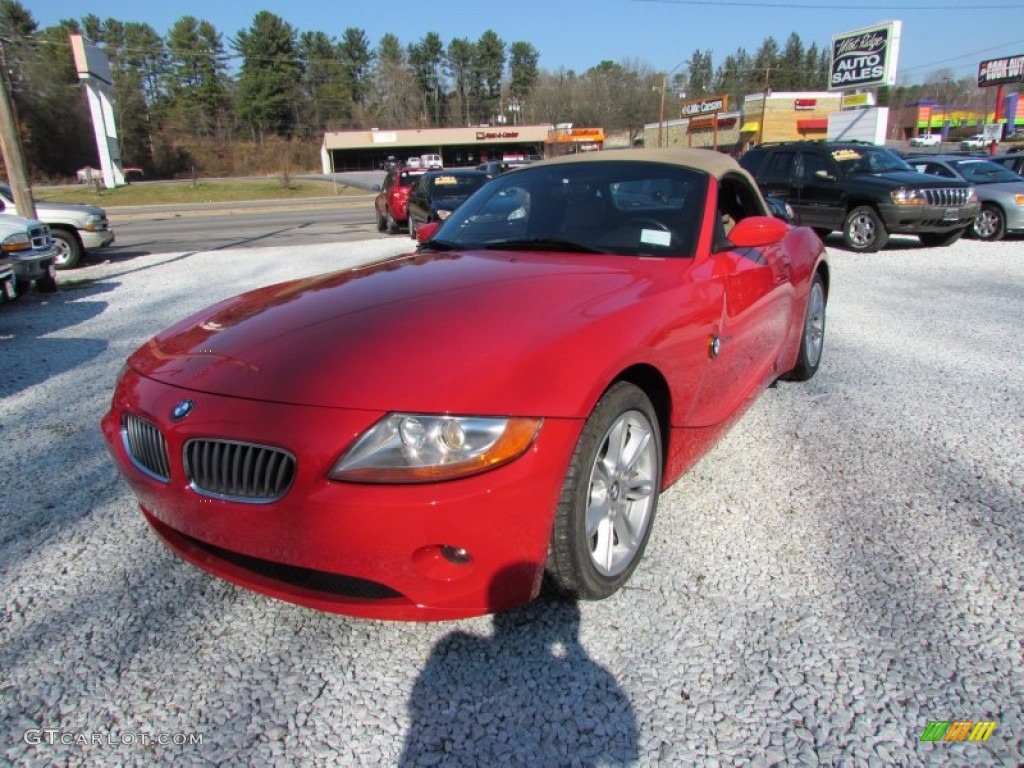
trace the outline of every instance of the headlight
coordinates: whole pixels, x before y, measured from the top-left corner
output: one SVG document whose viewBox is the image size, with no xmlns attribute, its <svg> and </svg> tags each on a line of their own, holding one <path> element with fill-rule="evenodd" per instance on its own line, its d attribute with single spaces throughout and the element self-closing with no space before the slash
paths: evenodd
<svg viewBox="0 0 1024 768">
<path fill-rule="evenodd" d="M 526 418 L 495 418 L 463 416 L 392 413 L 383 418 L 362 434 L 335 464 L 329 474 L 330 479 L 366 483 L 419 483 L 449 480 L 483 472 L 509 462 L 522 455 L 534 441 L 542 424 L 542 419 Z"/>
<path fill-rule="evenodd" d="M 1024 195 L 1020 194 L 1015 194 L 1014 199 L 1015 203 L 1019 206 L 1024 206 Z"/>
<path fill-rule="evenodd" d="M 91 214 L 86 219 L 84 230 L 92 232 L 102 228 L 103 217 L 95 214 Z"/>
<path fill-rule="evenodd" d="M 918 189 L 900 187 L 890 191 L 890 195 L 893 202 L 898 205 L 926 205 L 927 201 L 923 192 Z"/>
<path fill-rule="evenodd" d="M 31 250 L 32 246 L 31 239 L 27 233 L 18 233 L 9 236 L 2 241 L 2 248 L 3 252 L 10 253 L 16 253 L 27 250 Z"/>
</svg>

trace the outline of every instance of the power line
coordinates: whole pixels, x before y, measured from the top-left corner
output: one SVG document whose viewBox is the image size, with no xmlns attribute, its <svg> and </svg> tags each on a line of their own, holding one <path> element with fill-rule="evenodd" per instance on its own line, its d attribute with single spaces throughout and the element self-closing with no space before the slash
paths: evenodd
<svg viewBox="0 0 1024 768">
<path fill-rule="evenodd" d="M 641 2 L 689 6 L 739 7 L 760 8 L 777 8 L 826 11 L 834 12 L 841 9 L 822 5 L 818 3 L 766 2 L 754 2 L 750 0 L 632 0 L 636 2 Z M 916 11 L 954 11 L 963 15 L 965 8 L 964 4 L 952 5 L 934 5 L 898 6 L 889 4 L 877 5 L 869 5 L 857 4 L 857 10 Z M 1007 4 L 971 5 L 969 11 L 988 10 L 1021 10 L 1020 3 Z"/>
</svg>

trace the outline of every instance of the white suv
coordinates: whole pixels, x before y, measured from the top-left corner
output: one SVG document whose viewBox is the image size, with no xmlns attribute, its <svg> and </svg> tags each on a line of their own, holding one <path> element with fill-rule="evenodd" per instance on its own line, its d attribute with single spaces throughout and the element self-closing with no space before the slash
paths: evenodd
<svg viewBox="0 0 1024 768">
<path fill-rule="evenodd" d="M 910 139 L 910 145 L 917 147 L 931 147 L 940 146 L 942 139 L 941 134 L 929 133 L 924 133 Z"/>
</svg>

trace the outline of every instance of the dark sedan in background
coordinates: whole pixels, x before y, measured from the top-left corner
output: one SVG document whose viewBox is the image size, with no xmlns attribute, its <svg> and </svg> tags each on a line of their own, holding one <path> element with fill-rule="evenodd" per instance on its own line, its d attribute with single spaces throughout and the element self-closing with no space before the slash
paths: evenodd
<svg viewBox="0 0 1024 768">
<path fill-rule="evenodd" d="M 444 220 L 472 194 L 492 177 L 484 171 L 464 169 L 449 170 L 428 172 L 419 178 L 410 190 L 407 203 L 409 235 L 415 239 L 416 228 L 428 222 Z"/>
</svg>

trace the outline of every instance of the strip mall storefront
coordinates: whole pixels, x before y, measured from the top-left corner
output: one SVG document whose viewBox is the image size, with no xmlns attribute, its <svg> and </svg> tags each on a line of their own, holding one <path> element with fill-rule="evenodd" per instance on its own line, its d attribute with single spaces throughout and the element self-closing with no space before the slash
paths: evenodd
<svg viewBox="0 0 1024 768">
<path fill-rule="evenodd" d="M 418 157 L 424 154 L 440 154 L 446 167 L 471 167 L 488 160 L 503 160 L 508 161 L 524 159 L 529 155 L 543 155 L 551 125 L 535 125 L 531 126 L 494 126 L 459 128 L 352 131 L 326 133 L 323 140 L 321 156 L 323 172 L 366 170 L 380 170 L 391 157 L 401 163 L 410 157 Z"/>
<path fill-rule="evenodd" d="M 550 157 L 593 151 L 599 151 L 603 149 L 605 141 L 605 135 L 602 128 L 576 128 L 565 126 L 567 127 L 557 127 L 548 131 L 546 138 L 546 149 L 545 156 Z"/>
</svg>

